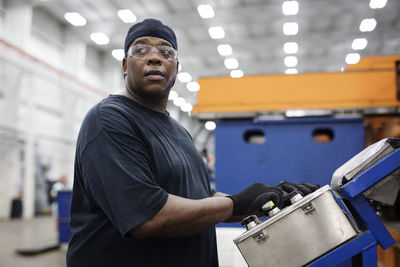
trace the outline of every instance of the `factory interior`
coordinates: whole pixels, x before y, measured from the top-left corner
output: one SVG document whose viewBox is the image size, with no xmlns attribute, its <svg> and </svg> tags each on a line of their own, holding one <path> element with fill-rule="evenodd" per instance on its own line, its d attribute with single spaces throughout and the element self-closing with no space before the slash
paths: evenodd
<svg viewBox="0 0 400 267">
<path fill-rule="evenodd" d="M 69 223 L 71 195 L 74 183 L 74 168 L 78 134 L 85 116 L 91 108 L 110 95 L 124 94 L 126 86 L 123 67 L 125 37 L 131 26 L 148 18 L 158 19 L 174 30 L 178 44 L 177 58 L 179 65 L 175 83 L 168 95 L 167 112 L 187 130 L 207 170 L 211 188 L 230 195 L 235 194 L 256 182 L 274 186 L 283 180 L 299 183 L 319 184 L 320 188 L 309 195 L 292 201 L 289 206 L 268 215 L 248 218 L 245 223 L 217 223 L 216 232 L 219 267 L 263 266 L 368 266 L 391 267 L 400 266 L 400 76 L 400 0 L 88 0 L 0 0 L 0 267 L 66 266 L 66 255 L 71 234 Z M 302 233 L 305 228 L 308 235 L 296 237 Z M 330 207 L 321 207 L 329 202 Z"/>
</svg>

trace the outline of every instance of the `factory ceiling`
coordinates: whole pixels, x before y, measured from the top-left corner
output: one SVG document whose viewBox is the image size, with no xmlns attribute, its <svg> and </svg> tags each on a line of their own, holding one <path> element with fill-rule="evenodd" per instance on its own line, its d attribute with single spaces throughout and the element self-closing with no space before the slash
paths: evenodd
<svg viewBox="0 0 400 267">
<path fill-rule="evenodd" d="M 149 17 L 158 18 L 173 28 L 177 35 L 179 46 L 179 59 L 182 66 L 181 72 L 191 74 L 191 82 L 201 77 L 218 76 L 241 76 L 241 72 L 246 75 L 322 72 L 332 72 L 341 71 L 346 64 L 359 61 L 358 56 L 362 57 L 374 55 L 400 54 L 400 0 L 306 0 L 292 1 L 270 0 L 95 0 L 48 0 L 46 1 L 34 1 L 35 8 L 43 9 L 68 27 L 72 27 L 83 40 L 110 55 L 114 49 L 121 49 L 127 30 L 132 23 L 124 23 L 118 15 L 119 10 L 129 9 L 139 21 Z M 178 93 L 190 97 L 197 89 L 195 84 L 186 85 L 190 78 L 184 74 L 180 77 L 183 82 L 177 88 Z M 66 12 L 78 12 L 86 21 L 84 26 L 74 27 L 65 18 Z M 102 32 L 110 39 L 107 45 L 96 45 L 90 37 L 94 32 Z M 201 18 L 198 6 L 203 5 L 200 10 L 206 12 L 201 14 L 210 18 Z M 212 39 L 211 34 L 216 34 L 217 39 Z"/>
</svg>

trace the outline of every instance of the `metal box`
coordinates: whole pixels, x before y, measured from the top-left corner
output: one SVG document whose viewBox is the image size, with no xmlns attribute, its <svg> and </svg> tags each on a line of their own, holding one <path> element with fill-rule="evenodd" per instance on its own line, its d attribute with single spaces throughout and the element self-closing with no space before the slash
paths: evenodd
<svg viewBox="0 0 400 267">
<path fill-rule="evenodd" d="M 282 266 L 289 267 L 303 266 L 321 256 L 357 235 L 357 231 L 351 222 L 344 213 L 334 199 L 328 185 L 327 185 L 308 195 L 297 202 L 286 208 L 276 215 L 263 222 L 234 239 L 234 242 L 237 246 L 250 267 Z"/>
</svg>

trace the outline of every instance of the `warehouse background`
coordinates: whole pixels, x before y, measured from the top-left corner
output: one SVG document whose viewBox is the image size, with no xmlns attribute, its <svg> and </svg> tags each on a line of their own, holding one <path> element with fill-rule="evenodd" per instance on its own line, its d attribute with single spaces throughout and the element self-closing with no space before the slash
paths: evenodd
<svg viewBox="0 0 400 267">
<path fill-rule="evenodd" d="M 266 75 L 306 73 L 342 72 L 348 66 L 367 56 L 400 54 L 400 1 L 396 0 L 310 0 L 290 1 L 262 0 L 134 0 L 0 0 L 0 220 L 8 222 L 11 217 L 28 219 L 50 213 L 49 188 L 62 177 L 68 178 L 67 187 L 71 187 L 73 180 L 73 167 L 76 138 L 83 118 L 90 107 L 108 95 L 121 92 L 124 87 L 121 70 L 122 48 L 126 32 L 132 23 L 148 17 L 158 18 L 175 30 L 178 39 L 180 68 L 177 81 L 170 96 L 168 110 L 192 135 L 198 149 L 213 170 L 215 152 L 213 131 L 215 127 L 212 116 L 200 119 L 192 114 L 192 110 L 197 104 L 197 96 L 202 89 L 198 81 L 201 77 L 229 76 L 235 79 L 251 75 Z M 375 139 L 398 134 L 397 109 L 382 112 L 383 117 L 368 123 L 367 138 Z M 24 221 L 13 221 L 19 227 L 28 227 L 38 222 Z M 390 119 L 384 116 L 390 113 Z"/>
</svg>

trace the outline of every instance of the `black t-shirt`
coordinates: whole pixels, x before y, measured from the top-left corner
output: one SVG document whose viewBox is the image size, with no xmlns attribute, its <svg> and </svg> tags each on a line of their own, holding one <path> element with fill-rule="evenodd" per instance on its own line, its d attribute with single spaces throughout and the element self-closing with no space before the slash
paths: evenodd
<svg viewBox="0 0 400 267">
<path fill-rule="evenodd" d="M 167 239 L 135 239 L 128 234 L 130 230 L 152 218 L 164 205 L 169 194 L 192 199 L 199 199 L 210 197 L 213 192 L 210 187 L 207 169 L 188 132 L 166 113 L 162 113 L 150 110 L 128 98 L 120 95 L 111 95 L 92 108 L 85 117 L 78 138 L 75 163 L 75 174 L 71 210 L 70 226 L 73 234 L 67 251 L 67 263 L 68 267 L 109 266 L 175 266 L 218 266 L 215 232 L 215 227 L 211 227 L 196 235 L 187 238 Z"/>
</svg>

